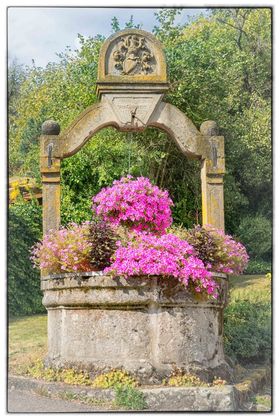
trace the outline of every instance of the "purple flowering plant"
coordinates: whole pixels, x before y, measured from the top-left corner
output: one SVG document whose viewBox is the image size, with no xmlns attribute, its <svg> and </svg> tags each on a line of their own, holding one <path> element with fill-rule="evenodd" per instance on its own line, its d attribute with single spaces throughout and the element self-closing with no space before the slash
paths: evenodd
<svg viewBox="0 0 280 420">
<path fill-rule="evenodd" d="M 197 226 L 189 231 L 182 228 L 171 228 L 172 221 L 171 210 L 173 203 L 167 191 L 162 190 L 152 184 L 149 179 L 142 177 L 134 178 L 129 175 L 113 183 L 111 187 L 103 188 L 93 199 L 93 222 L 85 222 L 80 225 L 73 223 L 56 231 L 51 231 L 38 243 L 32 249 L 32 260 L 34 265 L 51 273 L 78 271 L 91 271 L 102 267 L 104 274 L 128 276 L 161 276 L 165 278 L 175 278 L 196 294 L 218 298 L 218 286 L 213 279 L 213 271 L 231 274 L 240 274 L 247 267 L 248 257 L 245 247 L 230 236 L 210 226 L 204 227 Z M 96 218 L 104 225 L 102 234 L 98 234 L 98 227 L 93 224 Z M 97 243 L 101 237 L 102 244 Z"/>
<path fill-rule="evenodd" d="M 113 275 L 134 276 L 142 276 L 140 275 L 171 277 L 175 278 L 186 286 L 191 283 L 196 293 L 203 292 L 216 298 L 217 296 L 217 286 L 212 277 L 212 273 L 206 269 L 203 262 L 196 255 L 194 248 L 186 241 L 172 234 L 164 234 L 160 236 L 145 232 L 138 232 L 130 235 L 130 240 L 124 247 L 119 240 L 117 249 L 112 260 L 112 264 L 104 270 L 104 273 Z"/>
</svg>

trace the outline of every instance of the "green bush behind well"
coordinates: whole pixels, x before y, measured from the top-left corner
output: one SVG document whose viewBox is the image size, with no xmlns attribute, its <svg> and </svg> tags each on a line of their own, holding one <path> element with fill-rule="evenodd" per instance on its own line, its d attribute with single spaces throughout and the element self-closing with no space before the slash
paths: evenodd
<svg viewBox="0 0 280 420">
<path fill-rule="evenodd" d="M 42 224 L 41 215 L 42 208 L 35 202 L 28 203 L 20 201 L 9 207 L 8 224 L 8 310 L 10 316 L 22 316 L 46 312 L 42 304 L 42 295 L 40 289 L 40 274 L 38 270 L 33 268 L 30 258 L 30 249 L 41 236 L 41 228 Z"/>
<path fill-rule="evenodd" d="M 269 275 L 265 276 L 241 276 L 231 279 L 232 286 L 229 303 L 224 312 L 224 342 L 226 354 L 234 360 L 240 363 L 250 363 L 268 361 L 271 357 L 271 279 Z"/>
</svg>

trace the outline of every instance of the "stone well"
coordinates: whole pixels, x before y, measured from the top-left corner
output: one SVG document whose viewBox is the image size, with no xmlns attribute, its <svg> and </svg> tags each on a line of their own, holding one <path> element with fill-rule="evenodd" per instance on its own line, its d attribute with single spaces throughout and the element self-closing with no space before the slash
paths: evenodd
<svg viewBox="0 0 280 420">
<path fill-rule="evenodd" d="M 230 369 L 224 358 L 223 345 L 223 309 L 226 303 L 227 289 L 227 279 L 225 275 L 215 274 L 215 280 L 221 284 L 221 293 L 217 300 L 197 301 L 188 289 L 174 279 L 164 280 L 158 277 L 142 277 L 125 279 L 120 277 L 105 276 L 99 273 L 91 272 L 89 273 L 74 273 L 51 275 L 42 277 L 41 286 L 44 294 L 43 303 L 48 311 L 48 348 L 47 365 L 55 367 L 73 367 L 86 369 L 94 373 L 100 373 L 115 368 L 122 368 L 137 376 L 143 384 L 159 382 L 177 368 L 190 372 L 195 373 L 205 380 L 212 380 L 214 375 L 229 379 L 231 375 Z"/>
</svg>

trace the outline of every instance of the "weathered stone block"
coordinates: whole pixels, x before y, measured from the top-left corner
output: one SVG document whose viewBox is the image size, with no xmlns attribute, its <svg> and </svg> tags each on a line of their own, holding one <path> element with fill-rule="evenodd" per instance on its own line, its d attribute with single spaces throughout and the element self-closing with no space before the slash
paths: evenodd
<svg viewBox="0 0 280 420">
<path fill-rule="evenodd" d="M 195 373 L 207 380 L 211 380 L 216 373 L 228 379 L 230 375 L 230 369 L 224 359 L 222 336 L 222 312 L 226 301 L 227 287 L 227 280 L 221 276 L 218 280 L 221 284 L 221 295 L 217 301 L 196 301 L 188 289 L 173 279 L 163 279 L 155 277 L 142 277 L 125 279 L 99 275 L 95 273 L 75 273 L 44 277 L 40 286 L 44 293 L 43 303 L 48 310 L 48 364 L 55 366 L 74 366 L 98 372 L 106 371 L 115 368 L 123 368 L 137 375 L 143 383 L 159 382 L 176 368 Z"/>
</svg>

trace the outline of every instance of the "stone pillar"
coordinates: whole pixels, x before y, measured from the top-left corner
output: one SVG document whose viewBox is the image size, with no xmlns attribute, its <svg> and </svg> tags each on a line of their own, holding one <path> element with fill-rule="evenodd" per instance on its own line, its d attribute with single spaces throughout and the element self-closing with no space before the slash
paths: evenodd
<svg viewBox="0 0 280 420">
<path fill-rule="evenodd" d="M 224 137 L 218 135 L 218 131 L 217 124 L 213 121 L 205 121 L 200 128 L 201 133 L 204 137 L 205 150 L 207 150 L 207 157 L 202 160 L 201 177 L 202 201 L 202 222 L 203 226 L 207 225 L 211 225 L 219 229 L 224 230 L 224 202 L 223 179 L 225 171 L 224 146 Z"/>
<path fill-rule="evenodd" d="M 42 124 L 42 134 L 40 137 L 40 168 L 42 179 L 43 209 L 43 234 L 45 234 L 52 229 L 58 229 L 60 225 L 60 164 L 59 141 L 59 137 L 60 127 L 56 122 L 49 120 Z"/>
</svg>

